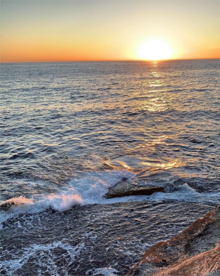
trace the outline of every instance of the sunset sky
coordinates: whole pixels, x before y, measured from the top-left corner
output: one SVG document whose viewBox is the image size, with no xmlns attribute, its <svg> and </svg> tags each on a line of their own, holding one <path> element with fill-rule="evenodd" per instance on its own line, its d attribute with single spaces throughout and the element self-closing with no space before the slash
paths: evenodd
<svg viewBox="0 0 220 276">
<path fill-rule="evenodd" d="M 169 46 L 171 54 L 166 58 L 177 59 L 220 58 L 220 0 L 111 0 L 5 0 L 1 0 L 0 21 L 0 56 L 1 62 L 69 61 L 134 60 L 145 59 L 144 51 L 151 51 L 147 48 L 142 48 L 145 44 L 157 40 Z M 163 48 L 158 50 L 163 52 Z"/>
</svg>

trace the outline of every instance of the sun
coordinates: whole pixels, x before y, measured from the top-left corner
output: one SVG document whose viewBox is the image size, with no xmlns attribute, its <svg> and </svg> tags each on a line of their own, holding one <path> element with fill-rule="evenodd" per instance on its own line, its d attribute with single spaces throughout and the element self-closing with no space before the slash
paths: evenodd
<svg viewBox="0 0 220 276">
<path fill-rule="evenodd" d="M 172 57 L 172 50 L 170 46 L 165 42 L 161 40 L 151 40 L 142 44 L 139 50 L 139 58 L 145 60 L 161 60 L 168 59 Z"/>
</svg>

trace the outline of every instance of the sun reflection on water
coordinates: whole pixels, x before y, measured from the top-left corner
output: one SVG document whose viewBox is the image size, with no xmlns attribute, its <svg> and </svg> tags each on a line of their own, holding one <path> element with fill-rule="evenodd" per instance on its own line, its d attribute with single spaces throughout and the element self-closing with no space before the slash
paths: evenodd
<svg viewBox="0 0 220 276">
<path fill-rule="evenodd" d="M 167 98 L 166 92 L 169 85 L 165 82 L 163 77 L 159 69 L 159 67 L 158 62 L 154 61 L 156 62 L 152 62 L 151 68 L 149 73 L 148 74 L 148 78 L 146 82 L 144 84 L 145 88 L 143 96 L 145 97 L 145 101 L 143 101 L 140 105 L 139 109 L 144 111 L 155 112 L 163 112 L 169 109 L 170 108 L 169 101 Z"/>
<path fill-rule="evenodd" d="M 160 168 L 165 170 L 170 169 L 176 167 L 178 167 L 179 166 L 177 161 L 172 161 L 174 162 L 162 163 L 154 163 L 146 162 L 142 162 L 142 164 L 149 167 L 153 167 Z"/>
</svg>

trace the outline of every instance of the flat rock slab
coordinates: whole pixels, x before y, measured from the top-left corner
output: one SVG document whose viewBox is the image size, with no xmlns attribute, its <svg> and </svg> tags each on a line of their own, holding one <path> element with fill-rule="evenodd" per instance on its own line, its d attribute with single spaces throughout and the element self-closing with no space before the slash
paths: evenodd
<svg viewBox="0 0 220 276">
<path fill-rule="evenodd" d="M 142 186 L 138 185 L 134 185 L 130 183 L 125 179 L 121 180 L 123 181 L 117 183 L 112 187 L 109 188 L 107 194 L 104 196 L 107 198 L 121 197 L 125 196 L 138 195 L 150 195 L 156 192 L 165 192 L 165 191 L 164 187 L 156 186 L 150 186 L 144 185 Z"/>
<path fill-rule="evenodd" d="M 173 275 L 192 276 L 215 276 L 220 275 L 220 207 L 217 207 L 216 210 L 210 212 L 203 217 L 198 219 L 190 226 L 181 233 L 165 242 L 160 242 L 156 244 L 148 250 L 146 252 L 140 262 L 134 266 L 127 275 L 131 276 L 132 275 L 165 276 Z"/>
</svg>

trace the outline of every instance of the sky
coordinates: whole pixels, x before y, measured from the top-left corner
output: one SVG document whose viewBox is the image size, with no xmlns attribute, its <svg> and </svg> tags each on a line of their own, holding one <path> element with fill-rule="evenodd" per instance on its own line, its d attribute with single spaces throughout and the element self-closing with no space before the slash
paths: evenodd
<svg viewBox="0 0 220 276">
<path fill-rule="evenodd" d="M 220 0 L 0 0 L 0 62 L 35 62 L 58 61 L 93 61 L 116 60 L 138 60 L 144 58 L 140 54 L 140 50 L 144 44 L 153 40 L 159 40 L 169 45 L 172 54 L 169 58 L 178 59 L 220 58 Z"/>
</svg>

